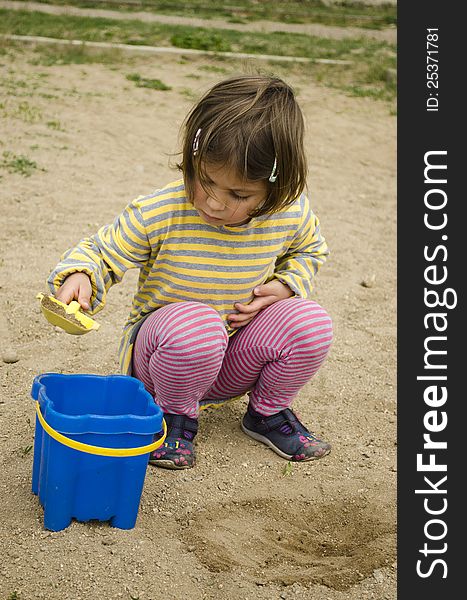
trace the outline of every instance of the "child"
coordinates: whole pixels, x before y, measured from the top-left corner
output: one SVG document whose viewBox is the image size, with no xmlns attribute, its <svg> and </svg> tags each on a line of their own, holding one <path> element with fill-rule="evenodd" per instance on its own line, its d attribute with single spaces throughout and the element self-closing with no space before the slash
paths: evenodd
<svg viewBox="0 0 467 600">
<path fill-rule="evenodd" d="M 195 459 L 194 440 L 197 433 L 199 410 L 249 393 L 249 404 L 240 426 L 246 434 L 263 443 L 287 460 L 308 461 L 329 454 L 331 446 L 310 432 L 289 407 L 298 391 L 316 372 L 327 355 L 332 337 L 332 323 L 326 312 L 310 298 L 313 279 L 329 252 L 304 190 L 307 172 L 303 141 L 304 130 L 303 117 L 291 88 L 277 77 L 243 76 L 217 83 L 192 110 L 185 121 L 181 165 L 183 178 L 129 204 L 114 221 L 66 252 L 47 281 L 59 300 L 68 303 L 75 299 L 92 314 L 104 307 L 108 288 L 120 281 L 128 268 L 140 268 L 138 287 L 122 337 L 119 353 L 122 372 L 138 377 L 164 411 L 168 432 L 165 444 L 151 455 L 150 462 L 156 466 L 177 469 L 193 467 Z"/>
</svg>

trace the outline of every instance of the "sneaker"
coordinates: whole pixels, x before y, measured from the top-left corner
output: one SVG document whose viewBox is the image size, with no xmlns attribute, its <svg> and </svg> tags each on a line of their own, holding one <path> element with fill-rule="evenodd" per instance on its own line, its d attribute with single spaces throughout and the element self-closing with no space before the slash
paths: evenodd
<svg viewBox="0 0 467 600">
<path fill-rule="evenodd" d="M 165 413 L 164 416 L 167 426 L 167 435 L 164 442 L 161 447 L 152 452 L 149 459 L 149 463 L 155 466 L 170 469 L 185 469 L 193 467 L 195 462 L 195 454 L 193 441 L 198 430 L 198 420 L 190 418 L 184 415 L 180 415 Z"/>
<path fill-rule="evenodd" d="M 281 457 L 291 461 L 309 461 L 324 457 L 331 451 L 331 445 L 310 432 L 300 421 L 291 409 L 286 409 L 266 418 L 249 407 L 243 418 L 241 425 L 243 432 L 254 439 L 267 445 Z"/>
</svg>

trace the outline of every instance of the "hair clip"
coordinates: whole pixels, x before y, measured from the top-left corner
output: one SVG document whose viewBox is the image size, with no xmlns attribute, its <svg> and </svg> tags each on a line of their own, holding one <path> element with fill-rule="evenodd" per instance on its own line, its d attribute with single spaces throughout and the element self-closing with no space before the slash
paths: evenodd
<svg viewBox="0 0 467 600">
<path fill-rule="evenodd" d="M 201 128 L 199 128 L 196 133 L 194 139 L 192 149 L 193 151 L 193 155 L 196 156 L 199 146 L 199 139 L 201 131 Z"/>
<path fill-rule="evenodd" d="M 277 168 L 277 157 L 275 157 L 273 168 L 269 178 L 269 182 L 273 183 L 276 181 L 278 173 Z"/>
</svg>

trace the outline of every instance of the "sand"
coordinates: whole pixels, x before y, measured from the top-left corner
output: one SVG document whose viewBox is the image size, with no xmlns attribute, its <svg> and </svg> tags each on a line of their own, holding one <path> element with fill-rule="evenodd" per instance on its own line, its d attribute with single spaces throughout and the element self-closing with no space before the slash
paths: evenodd
<svg viewBox="0 0 467 600">
<path fill-rule="evenodd" d="M 137 272 L 128 272 L 122 284 L 111 289 L 105 311 L 99 313 L 100 331 L 73 337 L 50 325 L 42 316 L 35 294 L 46 291 L 45 279 L 65 249 L 110 220 L 136 195 L 147 194 L 179 176 L 167 163 L 177 148 L 177 128 L 196 97 L 219 79 L 253 66 L 202 59 L 183 61 L 176 57 L 134 58 L 134 64 L 32 65 L 33 50 L 1 56 L 0 152 L 26 156 L 36 164 L 29 177 L 0 168 L 0 321 L 1 353 L 0 369 L 1 533 L 0 598 L 67 600 L 109 599 L 172 600 L 184 599 L 267 600 L 274 599 L 349 600 L 396 599 L 396 376 L 396 255 L 395 154 L 396 120 L 386 104 L 369 99 L 346 97 L 287 67 L 274 69 L 297 88 L 306 119 L 310 195 L 333 255 L 319 274 L 314 298 L 327 308 L 335 323 L 335 340 L 328 359 L 316 377 L 300 391 L 294 405 L 307 425 L 334 445 L 331 454 L 320 461 L 291 465 L 243 434 L 238 426 L 248 398 L 202 414 L 197 445 L 198 463 L 193 470 L 175 472 L 148 468 L 136 527 L 128 531 L 111 528 L 107 523 L 74 523 L 56 534 L 43 529 L 43 509 L 31 491 L 35 407 L 29 395 L 34 376 L 46 372 L 110 374 L 118 372 L 117 351 L 119 336 L 136 284 Z M 173 89 L 164 92 L 136 87 L 125 75 L 134 72 L 161 80 Z M 205 66 L 225 69 L 223 73 L 205 70 Z"/>
</svg>

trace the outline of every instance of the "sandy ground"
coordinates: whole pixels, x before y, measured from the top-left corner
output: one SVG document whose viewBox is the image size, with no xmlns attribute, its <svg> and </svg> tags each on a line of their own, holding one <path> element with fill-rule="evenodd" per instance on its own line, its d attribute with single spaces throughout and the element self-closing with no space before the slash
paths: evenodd
<svg viewBox="0 0 467 600">
<path fill-rule="evenodd" d="M 169 154 L 177 149 L 177 128 L 196 96 L 224 76 L 253 68 L 249 65 L 210 62 L 206 59 L 138 58 L 134 64 L 45 66 L 31 64 L 32 49 L 1 56 L 0 151 L 26 156 L 39 167 L 28 177 L 0 169 L 0 339 L 0 441 L 1 445 L 0 598 L 67 600 L 115 599 L 168 600 L 192 599 L 259 600 L 304 598 L 311 600 L 396 599 L 396 482 L 395 325 L 396 303 L 395 120 L 386 105 L 367 99 L 350 98 L 320 86 L 297 72 L 275 69 L 297 88 L 307 122 L 307 151 L 310 163 L 309 185 L 313 204 L 333 254 L 319 275 L 315 297 L 333 315 L 336 337 L 328 360 L 314 380 L 301 391 L 294 404 L 305 422 L 334 445 L 332 453 L 322 460 L 285 469 L 287 463 L 265 447 L 244 436 L 238 425 L 248 398 L 201 415 L 197 468 L 181 472 L 148 469 L 136 528 L 128 531 L 115 529 L 104 523 L 74 523 L 56 534 L 43 529 L 43 510 L 31 489 L 34 407 L 29 394 L 34 376 L 45 372 L 117 373 L 117 341 L 130 304 L 137 273 L 132 272 L 110 292 L 107 309 L 97 316 L 102 328 L 85 336 L 71 336 L 49 325 L 41 315 L 35 293 L 46 290 L 45 278 L 65 249 L 115 216 L 133 197 L 153 191 L 178 175 L 168 167 Z M 173 89 L 163 92 L 139 88 L 125 78 L 130 72 L 161 79 Z M 204 69 L 221 65 L 224 74 Z"/>
</svg>

